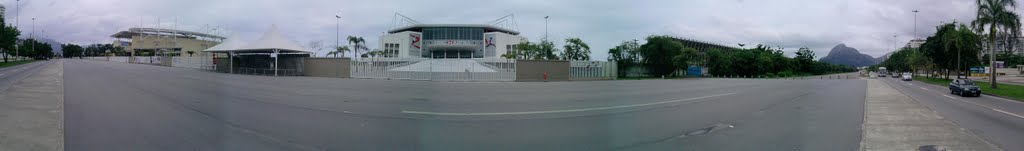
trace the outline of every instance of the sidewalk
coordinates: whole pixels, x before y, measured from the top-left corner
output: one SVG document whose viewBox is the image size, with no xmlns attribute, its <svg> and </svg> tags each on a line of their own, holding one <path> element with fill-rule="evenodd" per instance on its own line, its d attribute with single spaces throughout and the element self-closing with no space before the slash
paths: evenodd
<svg viewBox="0 0 1024 151">
<path fill-rule="evenodd" d="M 922 105 L 885 83 L 876 79 L 868 79 L 868 88 L 865 103 L 865 115 L 861 145 L 861 150 L 873 150 L 896 151 L 916 150 L 927 145 L 933 145 L 937 148 L 948 150 L 999 150 L 998 148 L 965 131 L 958 126 L 940 116 L 934 111 Z"/>
<path fill-rule="evenodd" d="M 0 150 L 23 151 L 33 150 L 58 151 L 63 150 L 63 103 L 64 99 L 63 80 L 63 60 L 57 60 L 38 72 L 16 83 L 4 92 L 0 92 Z"/>
</svg>

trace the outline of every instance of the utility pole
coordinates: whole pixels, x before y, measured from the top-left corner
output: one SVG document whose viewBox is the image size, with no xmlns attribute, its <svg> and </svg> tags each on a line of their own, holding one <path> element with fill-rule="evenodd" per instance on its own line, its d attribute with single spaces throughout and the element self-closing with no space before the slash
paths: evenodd
<svg viewBox="0 0 1024 151">
<path fill-rule="evenodd" d="M 549 16 L 546 16 L 544 17 L 545 21 L 545 34 L 544 41 L 547 41 L 548 39 L 548 22 Z"/>
<path fill-rule="evenodd" d="M 917 35 L 917 13 L 920 11 L 916 10 L 911 11 L 914 13 L 914 35 L 911 37 L 916 38 L 918 37 L 916 37 Z"/>
<path fill-rule="evenodd" d="M 32 20 L 32 24 L 31 28 L 30 39 L 34 40 L 33 41 L 32 46 L 32 52 L 35 52 L 35 47 L 37 40 L 34 39 L 34 27 L 35 19 L 33 16 Z"/>
<path fill-rule="evenodd" d="M 20 0 L 16 0 L 16 14 L 17 12 L 16 19 L 16 23 L 15 28 L 19 28 L 20 24 Z M 20 55 L 19 54 L 20 50 L 18 47 L 17 37 L 16 36 L 16 40 L 15 49 L 16 49 L 15 60 L 17 61 Z M 20 33 L 20 30 L 19 31 Z"/>
<path fill-rule="evenodd" d="M 340 47 L 340 15 L 336 15 L 336 47 L 333 49 L 336 49 Z M 333 50 L 336 51 L 338 50 Z"/>
</svg>

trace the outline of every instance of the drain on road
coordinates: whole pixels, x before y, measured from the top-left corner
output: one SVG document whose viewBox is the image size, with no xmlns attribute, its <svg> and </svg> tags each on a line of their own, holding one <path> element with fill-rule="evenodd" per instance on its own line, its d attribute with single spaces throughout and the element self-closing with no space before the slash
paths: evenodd
<svg viewBox="0 0 1024 151">
<path fill-rule="evenodd" d="M 719 123 L 711 126 L 693 131 L 688 132 L 683 135 L 678 136 L 678 138 L 681 138 L 693 136 L 697 136 L 706 135 L 715 132 L 723 130 L 729 128 L 733 128 L 734 126 L 733 125 L 723 124 Z"/>
</svg>

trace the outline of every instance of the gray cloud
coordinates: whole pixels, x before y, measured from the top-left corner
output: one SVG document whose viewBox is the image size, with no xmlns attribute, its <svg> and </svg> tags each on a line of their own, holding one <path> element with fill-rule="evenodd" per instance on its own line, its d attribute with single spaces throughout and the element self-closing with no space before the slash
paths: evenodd
<svg viewBox="0 0 1024 151">
<path fill-rule="evenodd" d="M 341 37 L 351 35 L 362 36 L 375 48 L 377 37 L 386 31 L 394 13 L 401 13 L 425 23 L 485 23 L 508 14 L 515 14 L 519 29 L 527 39 L 537 40 L 544 36 L 544 16 L 551 16 L 549 23 L 550 37 L 559 44 L 567 37 L 579 37 L 591 45 L 594 59 L 605 59 L 607 50 L 625 40 L 640 39 L 653 34 L 673 35 L 730 45 L 741 43 L 752 45 L 760 43 L 784 47 L 788 53 L 800 47 L 809 47 L 822 57 L 836 44 L 843 43 L 874 56 L 880 56 L 892 50 L 894 43 L 901 45 L 914 36 L 913 10 L 918 9 L 918 38 L 934 33 L 934 27 L 943 22 L 972 20 L 975 6 L 973 0 L 799 0 L 765 1 L 737 0 L 733 1 L 705 0 L 672 1 L 656 0 L 617 1 L 613 0 L 519 0 L 511 1 L 489 0 L 438 0 L 424 1 L 402 0 L 313 0 L 302 1 L 267 0 L 22 0 L 21 5 L 21 28 L 28 33 L 30 17 L 36 17 L 37 33 L 46 29 L 46 36 L 59 41 L 82 44 L 91 43 L 105 43 L 112 40 L 108 36 L 120 30 L 141 25 L 154 26 L 159 18 L 163 28 L 197 29 L 206 26 L 219 26 L 243 37 L 254 38 L 272 24 L 278 25 L 285 34 L 301 44 L 318 39 L 333 45 L 335 33 L 335 15 L 341 15 Z M 13 0 L 5 0 L 7 19 L 12 23 L 16 14 Z"/>
</svg>

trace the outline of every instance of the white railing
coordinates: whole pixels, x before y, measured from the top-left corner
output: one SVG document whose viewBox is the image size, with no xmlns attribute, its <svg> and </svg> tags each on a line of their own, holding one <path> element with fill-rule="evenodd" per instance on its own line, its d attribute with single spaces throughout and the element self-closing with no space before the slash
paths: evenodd
<svg viewBox="0 0 1024 151">
<path fill-rule="evenodd" d="M 617 67 L 615 62 L 593 61 L 570 61 L 570 80 L 609 80 L 616 79 L 617 73 Z"/>
<path fill-rule="evenodd" d="M 207 70 L 213 70 L 215 69 L 215 65 L 213 62 L 213 57 L 211 56 L 196 56 L 194 57 L 171 57 L 172 59 L 171 66 L 176 67 L 189 68 Z"/>
<path fill-rule="evenodd" d="M 351 77 L 356 78 L 391 79 L 423 80 L 442 81 L 515 81 L 515 60 L 505 59 L 434 59 L 412 58 L 368 58 L 351 62 Z"/>
</svg>

